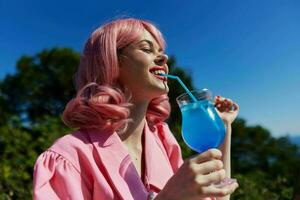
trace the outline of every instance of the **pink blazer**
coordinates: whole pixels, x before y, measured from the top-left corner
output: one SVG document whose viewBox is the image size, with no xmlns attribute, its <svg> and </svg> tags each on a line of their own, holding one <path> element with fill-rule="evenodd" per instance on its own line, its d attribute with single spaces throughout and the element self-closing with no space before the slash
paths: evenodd
<svg viewBox="0 0 300 200">
<path fill-rule="evenodd" d="M 170 178 L 177 170 L 183 162 L 179 145 L 178 144 L 166 123 L 160 123 L 150 127 L 146 122 L 143 133 L 145 140 L 144 144 L 145 152 L 145 182 L 142 181 L 126 149 L 117 133 L 81 131 L 74 132 L 59 139 L 47 150 L 39 156 L 34 167 L 33 196 L 35 200 L 44 199 L 49 199 L 53 200 L 60 199 L 93 199 L 102 200 L 121 199 L 130 200 L 134 199 L 139 200 L 146 200 L 150 191 L 156 194 L 162 189 Z"/>
<path fill-rule="evenodd" d="M 156 194 L 161 190 L 169 179 L 176 171 L 180 167 L 183 162 L 179 145 L 170 131 L 166 123 L 160 123 L 150 128 L 146 122 L 144 127 L 145 147 L 145 184 L 141 179 L 125 147 L 116 132 L 114 133 L 102 132 L 78 131 L 60 138 L 47 150 L 38 157 L 34 169 L 33 195 L 35 200 L 44 199 L 49 199 L 53 200 L 60 199 L 70 199 L 79 200 L 84 199 L 111 200 L 115 199 L 134 200 L 146 200 L 150 191 Z"/>
</svg>

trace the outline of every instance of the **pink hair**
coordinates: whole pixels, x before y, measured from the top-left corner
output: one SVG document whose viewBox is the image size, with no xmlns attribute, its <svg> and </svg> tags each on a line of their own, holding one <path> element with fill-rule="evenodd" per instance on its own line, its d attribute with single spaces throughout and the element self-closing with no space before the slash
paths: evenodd
<svg viewBox="0 0 300 200">
<path fill-rule="evenodd" d="M 97 29 L 92 33 L 85 46 L 76 75 L 76 85 L 77 93 L 76 97 L 69 101 L 63 113 L 63 122 L 70 127 L 77 128 L 89 128 L 117 130 L 122 131 L 130 121 L 129 116 L 130 112 L 129 107 L 132 106 L 129 99 L 125 97 L 125 88 L 118 83 L 119 68 L 118 57 L 118 52 L 131 43 L 137 41 L 138 37 L 145 29 L 149 32 L 163 49 L 165 48 L 165 42 L 160 32 L 155 26 L 148 22 L 136 19 L 128 18 L 130 19 L 119 19 L 105 25 Z M 148 123 L 157 123 L 166 120 L 170 113 L 170 106 L 167 95 L 163 95 L 154 99 L 149 104 L 146 116 Z"/>
</svg>

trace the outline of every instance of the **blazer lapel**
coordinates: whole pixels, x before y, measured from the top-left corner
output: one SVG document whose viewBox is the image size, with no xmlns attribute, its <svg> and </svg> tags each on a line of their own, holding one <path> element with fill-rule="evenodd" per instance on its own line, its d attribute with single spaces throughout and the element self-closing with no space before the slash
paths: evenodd
<svg viewBox="0 0 300 200">
<path fill-rule="evenodd" d="M 112 133 L 106 132 L 88 132 L 89 136 L 93 145 L 96 149 L 98 153 L 101 163 L 106 171 L 106 176 L 110 179 L 111 185 L 115 188 L 113 188 L 118 194 L 121 199 L 132 200 L 136 198 L 140 199 L 147 195 L 147 192 L 134 166 L 127 150 L 123 144 L 120 138 L 116 132 Z"/>
<path fill-rule="evenodd" d="M 126 150 L 122 144 L 120 139 L 116 132 L 113 133 L 109 132 L 89 132 L 90 139 L 94 146 L 97 150 L 98 154 L 106 172 L 107 172 L 105 176 L 108 176 L 114 189 L 122 199 L 127 198 L 132 196 L 124 179 L 120 176 L 119 171 L 122 162 L 128 154 Z"/>
<path fill-rule="evenodd" d="M 146 164 L 145 162 L 146 168 L 146 180 L 150 186 L 150 189 L 155 190 L 153 191 L 158 192 L 163 189 L 163 188 L 167 182 L 172 176 L 173 175 L 173 171 L 169 161 L 169 159 L 162 143 L 158 138 L 158 130 L 154 127 L 149 128 L 148 124 L 146 123 L 144 130 L 145 138 L 145 152 L 146 152 L 145 156 Z"/>
</svg>

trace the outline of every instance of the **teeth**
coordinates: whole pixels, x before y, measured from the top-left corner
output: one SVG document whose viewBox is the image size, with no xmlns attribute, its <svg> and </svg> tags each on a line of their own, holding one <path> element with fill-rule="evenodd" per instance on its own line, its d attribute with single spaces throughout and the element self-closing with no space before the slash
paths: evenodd
<svg viewBox="0 0 300 200">
<path fill-rule="evenodd" d="M 157 75 L 158 74 L 164 74 L 165 73 L 164 70 L 156 70 L 152 72 Z"/>
</svg>

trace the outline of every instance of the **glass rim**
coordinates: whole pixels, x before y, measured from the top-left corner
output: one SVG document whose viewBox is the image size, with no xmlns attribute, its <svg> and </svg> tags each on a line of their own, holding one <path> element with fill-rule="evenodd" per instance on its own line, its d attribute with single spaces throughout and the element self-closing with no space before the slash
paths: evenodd
<svg viewBox="0 0 300 200">
<path fill-rule="evenodd" d="M 196 93 L 200 94 L 200 98 L 199 95 L 194 97 L 199 101 L 205 100 L 209 100 L 212 99 L 212 93 L 209 89 L 205 88 L 201 89 L 197 89 L 189 91 L 194 95 Z M 184 101 L 192 102 L 193 101 L 192 99 L 187 92 L 180 94 L 176 99 L 177 103 Z M 207 94 L 209 95 L 202 95 L 201 97 L 201 93 Z M 186 97 L 188 98 L 183 98 Z"/>
</svg>

